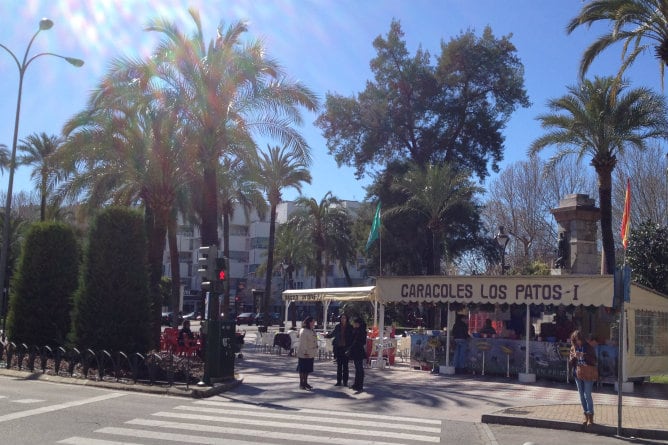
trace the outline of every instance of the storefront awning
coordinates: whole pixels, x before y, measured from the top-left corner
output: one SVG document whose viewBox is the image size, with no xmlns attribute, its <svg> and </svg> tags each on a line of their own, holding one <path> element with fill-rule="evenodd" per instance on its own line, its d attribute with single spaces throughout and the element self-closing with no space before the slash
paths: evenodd
<svg viewBox="0 0 668 445">
<path fill-rule="evenodd" d="M 614 285 L 612 276 L 590 275 L 574 276 L 562 275 L 560 276 L 423 276 L 401 277 L 378 277 L 376 281 L 376 294 L 382 303 L 395 303 L 400 302 L 484 304 L 510 304 L 559 305 L 612 306 Z"/>
<path fill-rule="evenodd" d="M 282 294 L 283 301 L 311 302 L 322 301 L 361 301 L 359 300 L 375 301 L 375 286 L 363 286 L 361 287 L 323 288 L 286 290 Z"/>
</svg>

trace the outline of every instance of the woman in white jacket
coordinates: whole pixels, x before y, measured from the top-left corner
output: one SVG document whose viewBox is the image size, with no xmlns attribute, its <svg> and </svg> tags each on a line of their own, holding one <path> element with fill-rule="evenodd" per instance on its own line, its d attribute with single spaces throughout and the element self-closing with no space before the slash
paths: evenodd
<svg viewBox="0 0 668 445">
<path fill-rule="evenodd" d="M 311 316 L 307 316 L 302 323 L 302 327 L 299 333 L 299 345 L 297 349 L 298 365 L 298 370 L 300 377 L 300 388 L 306 390 L 310 390 L 313 388 L 307 383 L 309 373 L 313 372 L 314 364 L 314 359 L 318 351 L 317 338 L 315 331 L 313 330 L 314 320 Z"/>
</svg>

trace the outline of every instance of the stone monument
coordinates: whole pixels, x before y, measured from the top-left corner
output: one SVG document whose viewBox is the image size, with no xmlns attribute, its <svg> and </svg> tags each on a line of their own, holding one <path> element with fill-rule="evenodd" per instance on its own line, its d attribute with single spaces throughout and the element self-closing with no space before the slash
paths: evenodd
<svg viewBox="0 0 668 445">
<path fill-rule="evenodd" d="M 559 202 L 559 206 L 551 211 L 558 225 L 559 243 L 552 275 L 558 275 L 563 273 L 580 274 L 598 274 L 600 270 L 600 255 L 597 248 L 597 223 L 600 218 L 600 209 L 595 206 L 595 201 L 585 194 L 571 194 L 566 196 Z"/>
</svg>

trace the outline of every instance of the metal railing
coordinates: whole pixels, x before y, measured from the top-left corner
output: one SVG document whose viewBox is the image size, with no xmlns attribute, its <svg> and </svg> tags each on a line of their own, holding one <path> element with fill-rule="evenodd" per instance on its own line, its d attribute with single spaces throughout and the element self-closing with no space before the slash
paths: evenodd
<svg viewBox="0 0 668 445">
<path fill-rule="evenodd" d="M 169 351 L 151 352 L 144 354 L 136 352 L 129 355 L 122 351 L 114 351 L 71 348 L 62 346 L 54 347 L 46 345 L 41 347 L 22 343 L 0 343 L 0 367 L 22 371 L 37 372 L 65 377 L 91 379 L 131 384 L 166 384 L 170 386 L 181 384 L 189 385 L 201 380 L 202 362 L 198 356 L 182 356 Z"/>
</svg>

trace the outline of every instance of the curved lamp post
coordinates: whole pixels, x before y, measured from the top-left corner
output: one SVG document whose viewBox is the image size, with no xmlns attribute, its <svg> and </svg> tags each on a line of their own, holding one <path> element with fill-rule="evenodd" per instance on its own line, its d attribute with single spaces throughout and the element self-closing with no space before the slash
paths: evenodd
<svg viewBox="0 0 668 445">
<path fill-rule="evenodd" d="M 499 231 L 495 237 L 495 239 L 499 245 L 501 249 L 501 275 L 504 275 L 506 270 L 505 257 L 506 247 L 509 241 L 509 235 L 505 231 L 504 226 L 499 226 Z"/>
<path fill-rule="evenodd" d="M 0 257 L 0 287 L 2 290 L 2 296 L 0 308 L 2 311 L 2 330 L 4 333 L 5 327 L 6 313 L 5 306 L 9 288 L 5 289 L 5 284 L 9 244 L 9 232 L 14 176 L 16 165 L 16 156 L 22 93 L 24 76 L 27 69 L 31 62 L 40 57 L 45 56 L 52 56 L 63 59 L 75 67 L 81 67 L 85 61 L 75 58 L 62 56 L 54 53 L 46 52 L 39 53 L 29 58 L 30 49 L 35 39 L 40 32 L 44 30 L 49 30 L 53 25 L 53 21 L 44 17 L 39 23 L 39 28 L 31 38 L 21 62 L 17 57 L 9 48 L 2 44 L 0 45 L 14 60 L 19 71 L 19 81 L 14 130 L 11 155 L 9 167 L 9 179 L 5 206 L 4 211 L 4 219 L 1 252 Z"/>
</svg>

